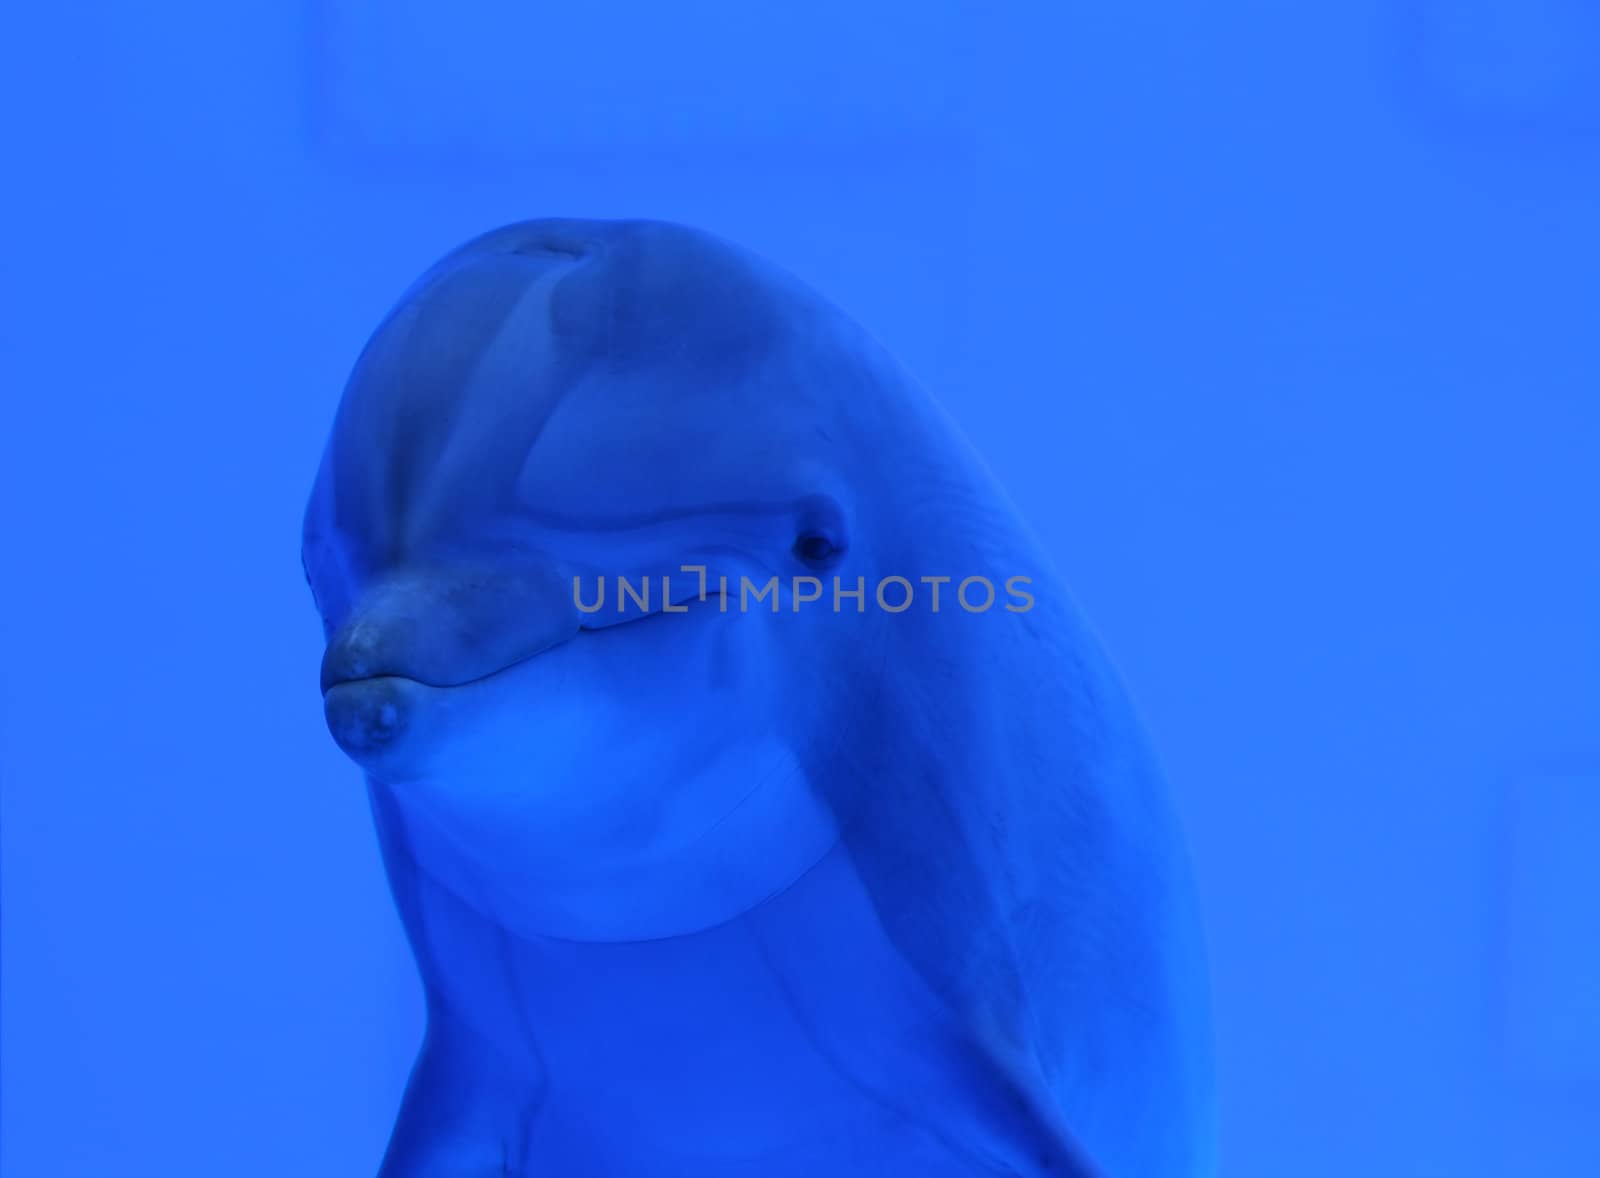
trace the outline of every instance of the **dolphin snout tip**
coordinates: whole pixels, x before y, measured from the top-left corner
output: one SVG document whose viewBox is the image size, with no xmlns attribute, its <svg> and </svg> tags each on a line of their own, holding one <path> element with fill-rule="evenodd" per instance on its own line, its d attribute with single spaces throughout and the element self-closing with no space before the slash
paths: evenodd
<svg viewBox="0 0 1600 1178">
<path fill-rule="evenodd" d="M 380 758 L 401 743 L 410 726 L 412 709 L 403 681 L 393 678 L 374 678 L 338 683 L 330 687 L 324 694 L 325 717 L 331 734 L 342 750 L 357 762 L 365 764 Z"/>
</svg>

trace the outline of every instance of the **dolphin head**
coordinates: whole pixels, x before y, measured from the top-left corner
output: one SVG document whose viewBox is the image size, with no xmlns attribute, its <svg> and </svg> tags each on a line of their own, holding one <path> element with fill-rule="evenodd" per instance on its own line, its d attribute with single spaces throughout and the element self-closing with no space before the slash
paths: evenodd
<svg viewBox="0 0 1600 1178">
<path fill-rule="evenodd" d="M 902 384 L 890 361 L 857 327 L 794 280 L 720 240 L 667 223 L 541 221 L 509 226 L 464 245 L 422 276 L 372 336 L 347 383 L 306 516 L 302 559 L 328 637 L 320 683 L 332 736 L 399 808 L 416 862 L 497 919 L 526 930 L 596 940 L 671 935 L 725 920 L 792 882 L 839 838 L 835 818 L 808 780 L 806 751 L 832 739 L 850 683 L 866 673 L 883 619 L 870 597 L 897 538 L 866 507 L 892 496 L 896 453 L 917 451 L 890 400 Z M 833 597 L 861 578 L 868 598 Z"/>
</svg>

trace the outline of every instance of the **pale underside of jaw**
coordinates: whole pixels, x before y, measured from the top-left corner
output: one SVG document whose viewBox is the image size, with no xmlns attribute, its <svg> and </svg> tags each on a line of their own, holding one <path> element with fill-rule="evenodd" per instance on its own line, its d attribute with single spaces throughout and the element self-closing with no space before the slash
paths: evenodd
<svg viewBox="0 0 1600 1178">
<path fill-rule="evenodd" d="M 492 803 L 499 782 L 455 779 L 438 783 L 440 788 L 388 787 L 405 817 L 411 850 L 420 868 L 488 920 L 519 936 L 602 942 L 649 940 L 693 934 L 740 917 L 785 890 L 814 866 L 840 841 L 835 817 L 809 781 L 793 751 L 766 740 L 737 743 L 682 779 L 647 783 L 664 791 L 669 803 L 650 830 L 632 833 L 619 844 L 534 802 L 523 811 L 524 822 L 511 820 Z M 559 794 L 583 793 L 585 782 L 566 775 L 545 785 Z"/>
</svg>

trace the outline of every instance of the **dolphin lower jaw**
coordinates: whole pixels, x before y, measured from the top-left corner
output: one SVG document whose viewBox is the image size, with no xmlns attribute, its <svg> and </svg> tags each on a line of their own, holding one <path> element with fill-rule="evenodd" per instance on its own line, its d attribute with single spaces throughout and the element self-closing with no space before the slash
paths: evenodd
<svg viewBox="0 0 1600 1178">
<path fill-rule="evenodd" d="M 325 721 L 340 749 L 370 772 L 413 760 L 418 752 L 420 731 L 453 691 L 486 681 L 521 665 L 568 640 L 564 639 L 488 667 L 469 665 L 453 675 L 437 665 L 412 666 L 405 658 L 353 659 L 332 644 L 321 669 Z"/>
<path fill-rule="evenodd" d="M 378 676 L 334 684 L 324 692 L 324 713 L 330 732 L 341 749 L 359 763 L 366 764 L 381 760 L 387 752 L 401 744 L 413 721 L 415 701 L 412 697 L 416 682 L 395 676 Z"/>
<path fill-rule="evenodd" d="M 370 773 L 384 777 L 387 772 L 406 772 L 418 768 L 427 748 L 437 743 L 440 713 L 452 709 L 456 692 L 488 681 L 525 664 L 568 640 L 564 639 L 486 669 L 475 665 L 457 674 L 442 673 L 442 668 L 412 669 L 404 660 L 392 659 L 347 667 L 347 678 L 329 670 L 331 660 L 325 660 L 322 683 L 325 721 L 339 748 Z"/>
<path fill-rule="evenodd" d="M 423 629 L 409 624 L 390 632 L 365 623 L 342 630 L 330 643 L 321 667 L 325 720 L 338 747 L 370 774 L 394 783 L 423 774 L 434 750 L 461 736 L 458 713 L 468 705 L 457 692 L 484 685 L 594 631 L 608 632 L 653 622 L 660 626 L 676 615 L 718 610 L 724 603 L 715 591 L 702 598 L 664 603 L 653 611 L 602 619 L 596 624 L 567 620 L 559 633 L 544 627 L 526 651 L 504 650 L 491 663 L 479 652 L 454 651 L 442 644 L 421 643 L 421 649 L 408 649 L 408 640 Z"/>
</svg>

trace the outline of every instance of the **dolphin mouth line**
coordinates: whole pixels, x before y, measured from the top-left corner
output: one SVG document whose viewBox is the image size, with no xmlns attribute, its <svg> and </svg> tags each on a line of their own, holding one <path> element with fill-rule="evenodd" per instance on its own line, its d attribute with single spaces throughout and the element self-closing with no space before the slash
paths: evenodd
<svg viewBox="0 0 1600 1178">
<path fill-rule="evenodd" d="M 670 602 L 659 609 L 595 626 L 580 625 L 574 632 L 558 641 L 485 672 L 465 679 L 453 679 L 447 682 L 436 681 L 401 669 L 381 671 L 334 681 L 325 685 L 321 691 L 324 698 L 339 688 L 386 681 L 402 681 L 438 691 L 445 691 L 472 686 L 483 683 L 567 645 L 585 633 L 595 633 L 638 624 L 688 611 L 666 608 L 714 602 L 727 596 L 719 592 L 709 592 L 702 598 L 698 594 L 681 602 Z"/>
<path fill-rule="evenodd" d="M 597 632 L 649 621 L 655 618 L 690 613 L 695 605 L 709 605 L 715 602 L 720 603 L 719 612 L 726 612 L 726 606 L 729 596 L 725 591 L 708 589 L 704 594 L 697 593 L 679 600 L 664 602 L 660 607 L 631 615 L 603 614 L 598 611 L 585 614 L 585 621 L 580 623 L 579 631 Z"/>
<path fill-rule="evenodd" d="M 332 692 L 341 688 L 389 682 L 401 682 L 428 688 L 433 691 L 447 691 L 483 683 L 534 659 L 555 648 L 566 644 L 570 639 L 566 639 L 536 653 L 519 658 L 495 669 L 467 679 L 440 682 L 402 671 L 379 672 L 335 681 L 326 686 L 322 693 L 325 700 Z"/>
</svg>

